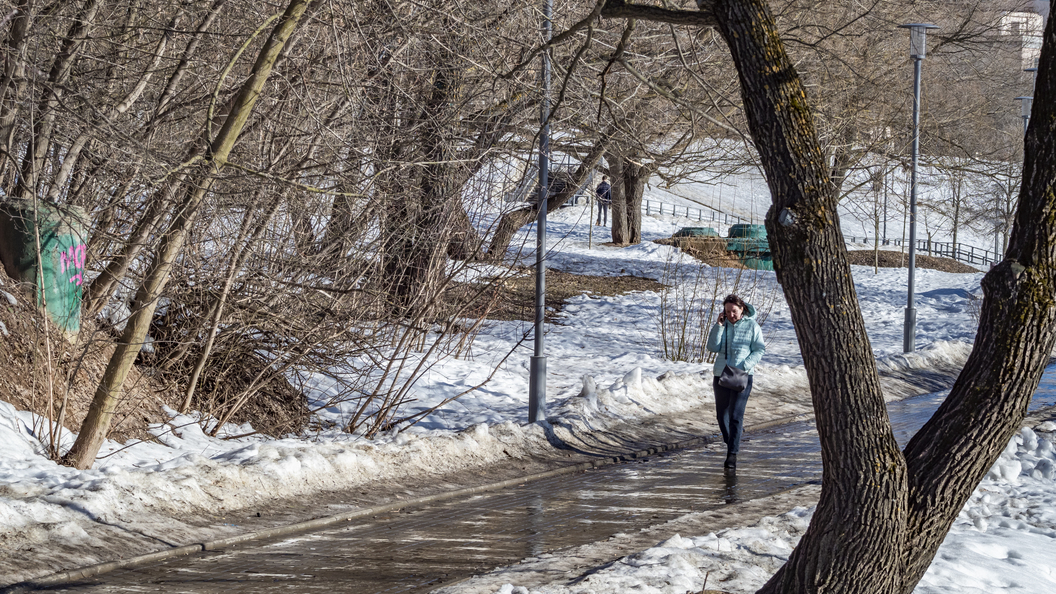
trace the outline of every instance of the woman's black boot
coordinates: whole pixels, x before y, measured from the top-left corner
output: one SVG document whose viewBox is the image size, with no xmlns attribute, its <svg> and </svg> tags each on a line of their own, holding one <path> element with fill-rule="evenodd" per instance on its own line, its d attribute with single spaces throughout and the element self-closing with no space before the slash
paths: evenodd
<svg viewBox="0 0 1056 594">
<path fill-rule="evenodd" d="M 736 468 L 737 458 L 737 454 L 732 453 L 728 453 L 725 460 L 724 465 L 724 469 L 735 470 Z"/>
</svg>

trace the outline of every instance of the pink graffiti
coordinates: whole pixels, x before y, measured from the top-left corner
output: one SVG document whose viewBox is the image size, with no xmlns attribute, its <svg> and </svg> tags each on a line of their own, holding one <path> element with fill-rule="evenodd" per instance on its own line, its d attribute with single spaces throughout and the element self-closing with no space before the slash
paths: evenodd
<svg viewBox="0 0 1056 594">
<path fill-rule="evenodd" d="M 64 273 L 71 272 L 68 281 L 79 286 L 83 283 L 83 271 L 86 261 L 86 244 L 80 244 L 72 247 L 65 250 L 60 253 L 60 272 Z"/>
</svg>

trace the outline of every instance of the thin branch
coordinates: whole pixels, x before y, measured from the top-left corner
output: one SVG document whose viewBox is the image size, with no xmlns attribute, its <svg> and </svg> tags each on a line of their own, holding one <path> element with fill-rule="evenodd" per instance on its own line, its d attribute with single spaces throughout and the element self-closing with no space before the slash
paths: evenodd
<svg viewBox="0 0 1056 594">
<path fill-rule="evenodd" d="M 594 27 L 590 25 L 587 32 L 587 38 L 574 56 L 565 76 L 557 99 L 553 107 L 548 114 L 546 122 L 544 122 L 544 126 L 550 123 L 550 120 L 554 118 L 555 114 L 564 102 L 569 83 L 576 68 L 585 52 L 591 45 L 593 38 Z"/>
<path fill-rule="evenodd" d="M 507 73 L 499 77 L 508 81 L 518 72 L 533 62 L 535 58 L 548 49 L 556 46 L 562 43 L 584 28 L 589 26 L 592 21 L 600 16 L 608 0 L 600 0 L 588 16 L 574 24 L 571 28 L 554 37 L 546 43 L 536 48 L 520 63 Z"/>
<path fill-rule="evenodd" d="M 631 65 L 627 60 L 621 58 L 619 61 L 629 73 L 656 93 L 689 110 L 719 127 L 737 136 L 743 136 L 743 133 L 731 126 L 709 115 L 690 103 L 682 99 L 675 94 L 666 89 L 661 88 Z"/>
<path fill-rule="evenodd" d="M 629 43 L 630 38 L 636 26 L 636 20 L 630 19 L 626 25 L 620 40 L 615 50 L 603 71 L 599 76 L 602 80 L 599 102 L 597 121 L 600 126 L 602 111 L 602 107 L 608 103 L 605 99 L 605 94 L 607 83 L 607 75 L 614 63 L 621 60 Z"/>
<path fill-rule="evenodd" d="M 716 27 L 718 22 L 715 16 L 715 0 L 696 0 L 699 10 L 695 11 L 669 9 L 653 6 L 630 4 L 622 0 L 609 0 L 601 10 L 601 16 L 608 18 L 629 18 L 683 25 L 691 25 L 701 27 Z"/>
</svg>

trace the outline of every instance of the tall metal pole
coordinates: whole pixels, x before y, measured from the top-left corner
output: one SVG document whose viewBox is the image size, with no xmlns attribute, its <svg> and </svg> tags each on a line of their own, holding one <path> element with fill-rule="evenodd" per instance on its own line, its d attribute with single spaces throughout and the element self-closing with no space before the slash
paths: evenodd
<svg viewBox="0 0 1056 594">
<path fill-rule="evenodd" d="M 1001 247 L 1000 236 L 1000 226 L 998 223 L 995 227 L 995 251 L 994 249 L 995 257 L 994 265 L 997 261 L 1001 259 L 1001 252 L 1000 245 Z"/>
<path fill-rule="evenodd" d="M 908 293 L 904 327 L 904 352 L 909 353 L 915 351 L 915 333 L 916 313 L 914 300 L 915 296 L 915 275 L 917 192 L 917 177 L 919 154 L 919 120 L 921 69 L 922 57 L 914 54 L 913 111 L 912 124 L 911 163 L 910 204 L 910 227 L 908 267 Z"/>
<path fill-rule="evenodd" d="M 921 78 L 921 67 L 926 51 L 926 33 L 928 29 L 936 29 L 936 25 L 918 23 L 899 26 L 910 30 L 910 55 L 914 62 L 912 137 L 911 154 L 911 165 L 909 229 L 908 290 L 904 329 L 904 352 L 909 353 L 915 351 L 915 326 L 916 322 L 915 297 L 916 216 L 917 178 L 919 155 Z"/>
<path fill-rule="evenodd" d="M 888 188 L 886 184 L 886 162 L 883 171 L 884 212 L 883 232 L 882 236 L 884 245 L 887 245 L 887 230 L 888 208 Z"/>
<path fill-rule="evenodd" d="M 550 55 L 548 50 L 542 53 L 541 82 L 543 89 L 540 111 L 541 127 L 539 145 L 539 184 L 540 188 L 539 211 L 537 222 L 536 277 L 536 300 L 534 336 L 534 355 L 530 360 L 528 423 L 534 423 L 546 418 L 545 404 L 546 396 L 546 359 L 544 351 L 546 221 L 548 205 L 549 183 L 549 126 Z M 544 20 L 542 29 L 544 42 L 549 42 L 552 36 L 552 0 L 546 0 L 544 7 Z"/>
</svg>

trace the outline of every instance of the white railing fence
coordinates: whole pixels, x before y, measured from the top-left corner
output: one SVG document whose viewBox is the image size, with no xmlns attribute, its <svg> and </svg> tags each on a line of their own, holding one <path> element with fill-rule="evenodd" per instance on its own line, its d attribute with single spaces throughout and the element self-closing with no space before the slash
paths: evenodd
<svg viewBox="0 0 1056 594">
<path fill-rule="evenodd" d="M 960 243 L 930 241 L 926 239 L 917 239 L 916 244 L 918 254 L 924 253 L 930 256 L 950 258 L 964 263 L 987 266 L 997 263 L 1003 256 L 996 252 Z M 853 245 L 874 246 L 876 242 L 875 237 L 861 236 L 845 237 L 847 245 Z M 880 245 L 887 246 L 907 247 L 909 243 L 907 239 L 904 243 L 901 239 L 880 239 Z"/>
<path fill-rule="evenodd" d="M 745 220 L 737 216 L 719 212 L 714 210 L 687 206 L 678 206 L 653 200 L 643 200 L 642 209 L 646 215 L 656 215 L 680 216 L 696 221 L 717 223 L 723 225 L 728 225 L 745 223 Z"/>
</svg>

